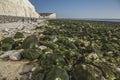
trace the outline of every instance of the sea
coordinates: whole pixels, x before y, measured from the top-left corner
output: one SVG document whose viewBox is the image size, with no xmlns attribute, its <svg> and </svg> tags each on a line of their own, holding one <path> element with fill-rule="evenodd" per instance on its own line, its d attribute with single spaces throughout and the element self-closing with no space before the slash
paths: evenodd
<svg viewBox="0 0 120 80">
<path fill-rule="evenodd" d="M 96 19 L 87 18 L 83 19 L 78 19 L 81 20 L 86 20 L 95 21 L 99 21 L 112 22 L 120 22 L 120 19 Z"/>
<path fill-rule="evenodd" d="M 68 18 L 66 19 L 68 20 L 79 20 L 92 21 L 99 21 L 112 22 L 120 22 L 120 19 L 107 19 L 103 18 L 105 19 L 97 18 Z M 65 19 L 67 18 L 61 18 L 59 19 Z"/>
</svg>

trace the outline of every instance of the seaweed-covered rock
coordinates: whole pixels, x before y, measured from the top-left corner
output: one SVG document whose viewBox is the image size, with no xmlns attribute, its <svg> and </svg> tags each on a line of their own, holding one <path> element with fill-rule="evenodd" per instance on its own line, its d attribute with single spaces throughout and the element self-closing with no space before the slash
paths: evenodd
<svg viewBox="0 0 120 80">
<path fill-rule="evenodd" d="M 2 43 L 6 43 L 13 44 L 14 43 L 14 39 L 10 38 L 12 37 L 8 37 L 4 39 L 3 38 Z"/>
<path fill-rule="evenodd" d="M 80 56 L 80 54 L 75 51 L 71 51 L 71 50 L 68 51 L 67 49 L 66 52 L 65 50 L 63 54 L 65 59 L 67 63 L 67 64 L 72 65 L 77 62 L 77 61 Z"/>
<path fill-rule="evenodd" d="M 7 51 L 12 49 L 12 45 L 11 44 L 7 44 L 7 42 L 5 45 L 5 43 L 1 45 L 3 51 Z"/>
<path fill-rule="evenodd" d="M 116 74 L 115 66 L 105 62 L 98 62 L 100 63 L 96 63 L 97 67 L 102 71 L 102 75 L 106 78 L 111 79 L 115 79 L 117 75 Z"/>
<path fill-rule="evenodd" d="M 38 42 L 38 38 L 34 35 L 30 35 L 32 36 L 28 36 L 23 42 L 22 46 L 24 49 L 33 48 L 37 47 L 39 45 Z"/>
<path fill-rule="evenodd" d="M 44 55 L 45 54 L 50 54 L 48 53 L 52 54 L 53 52 L 53 50 L 49 48 L 47 48 L 43 50 Z"/>
<path fill-rule="evenodd" d="M 11 50 L 14 43 L 15 42 L 14 39 L 13 39 L 9 37 L 6 38 L 1 41 L 2 42 L 1 47 L 3 51 Z"/>
<path fill-rule="evenodd" d="M 76 40 L 74 43 L 79 50 L 81 47 L 81 41 L 80 40 Z"/>
<path fill-rule="evenodd" d="M 41 51 L 40 50 L 30 49 L 26 49 L 22 52 L 22 56 L 27 59 L 31 60 L 38 59 L 40 56 Z"/>
<path fill-rule="evenodd" d="M 22 47 L 22 40 L 17 40 L 19 41 L 15 41 L 15 43 L 13 45 L 13 49 L 21 49 Z"/>
<path fill-rule="evenodd" d="M 45 74 L 43 69 L 39 66 L 34 70 L 36 71 L 33 71 L 32 76 L 32 80 L 44 80 Z"/>
<path fill-rule="evenodd" d="M 100 79 L 96 78 L 97 76 L 99 77 L 101 73 L 99 70 L 94 68 L 93 66 L 90 66 L 90 65 L 85 65 L 85 64 L 78 64 L 78 65 L 76 65 L 73 67 L 73 70 L 72 70 L 72 76 L 74 80 L 100 80 Z M 97 72 L 99 73 L 97 74 Z M 99 75 L 98 75 L 99 74 Z"/>
<path fill-rule="evenodd" d="M 42 55 L 41 59 L 40 60 L 41 65 L 45 67 L 46 68 L 50 68 L 55 65 L 60 66 L 62 67 L 66 65 L 66 62 L 61 54 L 54 53 L 50 54 L 52 53 L 50 53 Z"/>
<path fill-rule="evenodd" d="M 24 38 L 25 37 L 23 33 L 19 32 L 17 32 L 14 37 L 15 38 Z"/>
<path fill-rule="evenodd" d="M 57 67 L 53 67 L 55 68 L 52 68 L 48 74 L 46 76 L 45 80 L 69 80 L 69 76 L 67 72 L 63 69 Z"/>
<path fill-rule="evenodd" d="M 63 45 L 66 47 L 64 48 L 71 49 L 77 49 L 76 45 L 67 38 L 65 37 L 60 38 L 62 37 L 58 38 L 57 42 L 60 46 Z"/>
</svg>

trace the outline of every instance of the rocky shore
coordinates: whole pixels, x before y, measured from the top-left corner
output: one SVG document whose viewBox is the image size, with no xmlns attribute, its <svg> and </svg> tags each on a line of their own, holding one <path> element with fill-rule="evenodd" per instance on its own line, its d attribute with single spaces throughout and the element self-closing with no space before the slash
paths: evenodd
<svg viewBox="0 0 120 80">
<path fill-rule="evenodd" d="M 37 23 L 14 23 L 0 24 L 0 50 L 0 80 L 120 80 L 120 26 L 113 23 L 111 23 L 112 25 L 104 23 L 84 21 L 64 20 L 54 20 L 44 21 L 44 20 Z"/>
<path fill-rule="evenodd" d="M 0 69 L 0 80 L 28 80 L 28 78 L 30 75 L 29 71 L 30 72 L 32 69 L 33 67 L 34 69 L 34 63 L 30 63 L 32 62 L 28 60 L 21 60 L 22 56 L 21 57 L 21 52 L 24 50 L 20 49 L 22 50 L 14 50 L 4 51 L 0 50 L 0 66 L 1 64 Z M 46 25 L 46 20 L 40 20 L 37 22 L 30 22 L 32 23 L 24 22 L 19 22 L 5 23 L 1 23 L 0 26 L 0 41 L 4 39 L 4 38 L 11 37 L 13 38 L 17 32 L 19 32 L 23 33 L 26 38 L 29 35 L 31 35 L 35 33 L 35 29 L 37 26 L 41 26 Z M 27 74 L 23 75 L 21 74 L 24 73 L 22 74 L 27 73 L 29 74 L 25 75 Z M 1 48 L 1 44 L 0 46 Z"/>
</svg>

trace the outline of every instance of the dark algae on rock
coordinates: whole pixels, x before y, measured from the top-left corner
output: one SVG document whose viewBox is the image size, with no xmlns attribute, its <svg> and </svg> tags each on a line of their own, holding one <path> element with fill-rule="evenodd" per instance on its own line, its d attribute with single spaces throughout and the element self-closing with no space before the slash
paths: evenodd
<svg viewBox="0 0 120 80">
<path fill-rule="evenodd" d="M 25 37 L 23 33 L 19 32 L 17 32 L 14 37 L 15 38 L 24 38 Z"/>
<path fill-rule="evenodd" d="M 9 37 L 6 38 L 1 41 L 1 44 L 2 42 L 1 47 L 3 51 L 11 50 L 14 43 L 15 43 L 14 39 L 13 39 Z"/>
<path fill-rule="evenodd" d="M 32 48 L 36 48 L 34 47 L 38 46 L 38 38 L 34 35 L 30 35 L 32 36 L 28 36 L 23 42 L 22 47 L 25 49 Z"/>
<path fill-rule="evenodd" d="M 22 56 L 27 59 L 32 60 L 38 59 L 40 57 L 41 51 L 39 50 L 40 51 L 33 49 L 26 49 L 22 52 Z"/>
</svg>

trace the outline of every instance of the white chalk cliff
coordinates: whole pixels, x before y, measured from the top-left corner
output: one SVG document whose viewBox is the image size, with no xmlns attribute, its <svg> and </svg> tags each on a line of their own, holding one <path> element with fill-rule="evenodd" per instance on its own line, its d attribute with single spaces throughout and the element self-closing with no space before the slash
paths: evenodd
<svg viewBox="0 0 120 80">
<path fill-rule="evenodd" d="M 27 17 L 31 17 L 38 18 L 39 16 L 39 14 L 35 11 L 35 7 L 31 4 L 29 0 L 0 0 L 0 15 L 5 15 L 16 16 Z"/>
</svg>

